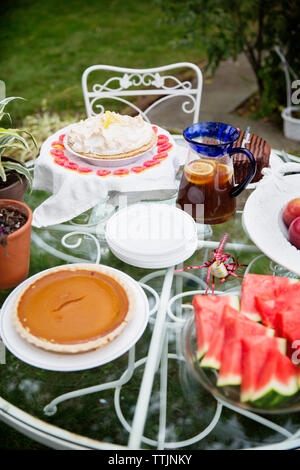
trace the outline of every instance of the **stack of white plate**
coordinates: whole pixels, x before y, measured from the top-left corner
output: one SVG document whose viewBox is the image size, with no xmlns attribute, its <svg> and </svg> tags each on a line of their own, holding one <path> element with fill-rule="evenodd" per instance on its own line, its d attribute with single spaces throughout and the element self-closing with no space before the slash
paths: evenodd
<svg viewBox="0 0 300 470">
<path fill-rule="evenodd" d="M 137 267 L 155 269 L 169 267 L 180 263 L 191 257 L 197 248 L 197 230 L 196 225 L 191 216 L 180 209 L 166 204 L 148 203 L 139 203 L 121 209 L 111 217 L 106 226 L 106 240 L 113 254 L 126 263 Z"/>
</svg>

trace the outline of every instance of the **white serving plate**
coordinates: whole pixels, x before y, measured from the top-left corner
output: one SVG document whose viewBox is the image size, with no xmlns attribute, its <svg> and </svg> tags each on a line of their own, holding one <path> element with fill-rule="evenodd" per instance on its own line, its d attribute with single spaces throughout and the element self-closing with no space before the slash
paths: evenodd
<svg viewBox="0 0 300 470">
<path fill-rule="evenodd" d="M 43 369 L 55 371 L 75 371 L 84 370 L 103 365 L 119 357 L 128 351 L 141 337 L 148 323 L 149 315 L 149 306 L 147 297 L 140 285 L 128 275 L 114 268 L 109 268 L 115 271 L 129 282 L 135 293 L 136 303 L 136 313 L 132 319 L 119 336 L 110 343 L 102 348 L 97 350 L 76 354 L 61 354 L 44 350 L 33 345 L 22 338 L 15 330 L 12 319 L 12 304 L 17 293 L 23 286 L 30 283 L 36 278 L 40 276 L 40 273 L 29 278 L 21 284 L 8 296 L 1 309 L 0 334 L 5 347 L 14 355 L 24 362 L 36 367 Z M 87 265 L 79 263 L 71 265 L 80 268 Z M 49 272 L 51 269 L 43 271 L 45 273 Z"/>
<path fill-rule="evenodd" d="M 243 214 L 243 221 L 244 229 L 255 244 L 265 255 L 289 271 L 300 276 L 300 251 L 288 241 L 287 230 L 282 221 L 282 213 L 285 206 L 290 200 L 300 196 L 300 165 L 295 163 L 285 163 L 275 172 L 266 175 L 249 197 L 246 202 Z M 288 172 L 298 172 L 298 174 L 283 175 Z"/>
</svg>

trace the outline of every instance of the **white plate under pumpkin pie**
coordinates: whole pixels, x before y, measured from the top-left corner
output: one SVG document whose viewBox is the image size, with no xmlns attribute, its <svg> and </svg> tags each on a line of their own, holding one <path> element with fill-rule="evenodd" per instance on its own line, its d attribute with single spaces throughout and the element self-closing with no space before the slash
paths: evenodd
<svg viewBox="0 0 300 470">
<path fill-rule="evenodd" d="M 102 348 L 118 337 L 133 317 L 136 309 L 135 294 L 130 283 L 114 269 L 101 265 L 88 265 L 72 265 L 55 267 L 40 275 L 31 282 L 25 284 L 15 297 L 13 305 L 13 324 L 18 334 L 29 343 L 39 348 L 60 353 L 75 354 Z"/>
</svg>

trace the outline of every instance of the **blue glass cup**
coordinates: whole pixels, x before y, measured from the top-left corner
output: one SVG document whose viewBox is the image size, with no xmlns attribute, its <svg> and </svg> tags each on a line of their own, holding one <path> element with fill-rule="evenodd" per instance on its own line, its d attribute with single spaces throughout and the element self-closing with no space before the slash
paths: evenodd
<svg viewBox="0 0 300 470">
<path fill-rule="evenodd" d="M 199 122 L 185 129 L 183 136 L 189 146 L 187 159 L 184 169 L 177 198 L 177 206 L 189 213 L 197 223 L 216 224 L 224 222 L 234 215 L 236 208 L 236 198 L 247 186 L 252 180 L 256 171 L 256 162 L 252 153 L 243 147 L 233 147 L 239 137 L 239 130 L 232 126 L 217 122 Z M 249 172 L 240 184 L 235 185 L 234 178 L 234 170 L 232 156 L 237 153 L 244 154 L 250 160 Z"/>
</svg>

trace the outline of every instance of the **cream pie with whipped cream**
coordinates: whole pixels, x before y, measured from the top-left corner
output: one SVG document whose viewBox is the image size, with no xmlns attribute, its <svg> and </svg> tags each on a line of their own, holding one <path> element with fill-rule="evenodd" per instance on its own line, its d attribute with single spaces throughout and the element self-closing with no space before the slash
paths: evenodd
<svg viewBox="0 0 300 470">
<path fill-rule="evenodd" d="M 18 294 L 13 306 L 13 322 L 17 332 L 27 341 L 33 345 L 46 350 L 61 353 L 79 353 L 101 348 L 119 336 L 135 313 L 135 295 L 130 284 L 117 271 L 101 265 L 81 264 L 77 265 L 55 267 L 39 275 L 35 280 L 25 286 Z"/>
<path fill-rule="evenodd" d="M 107 111 L 96 116 L 92 116 L 73 125 L 67 135 L 67 143 L 71 150 L 77 153 L 88 157 L 105 159 L 126 158 L 143 153 L 150 149 L 156 142 L 156 135 L 151 124 L 144 121 L 141 115 L 133 117 L 126 115 L 121 115 L 112 111 Z"/>
</svg>

